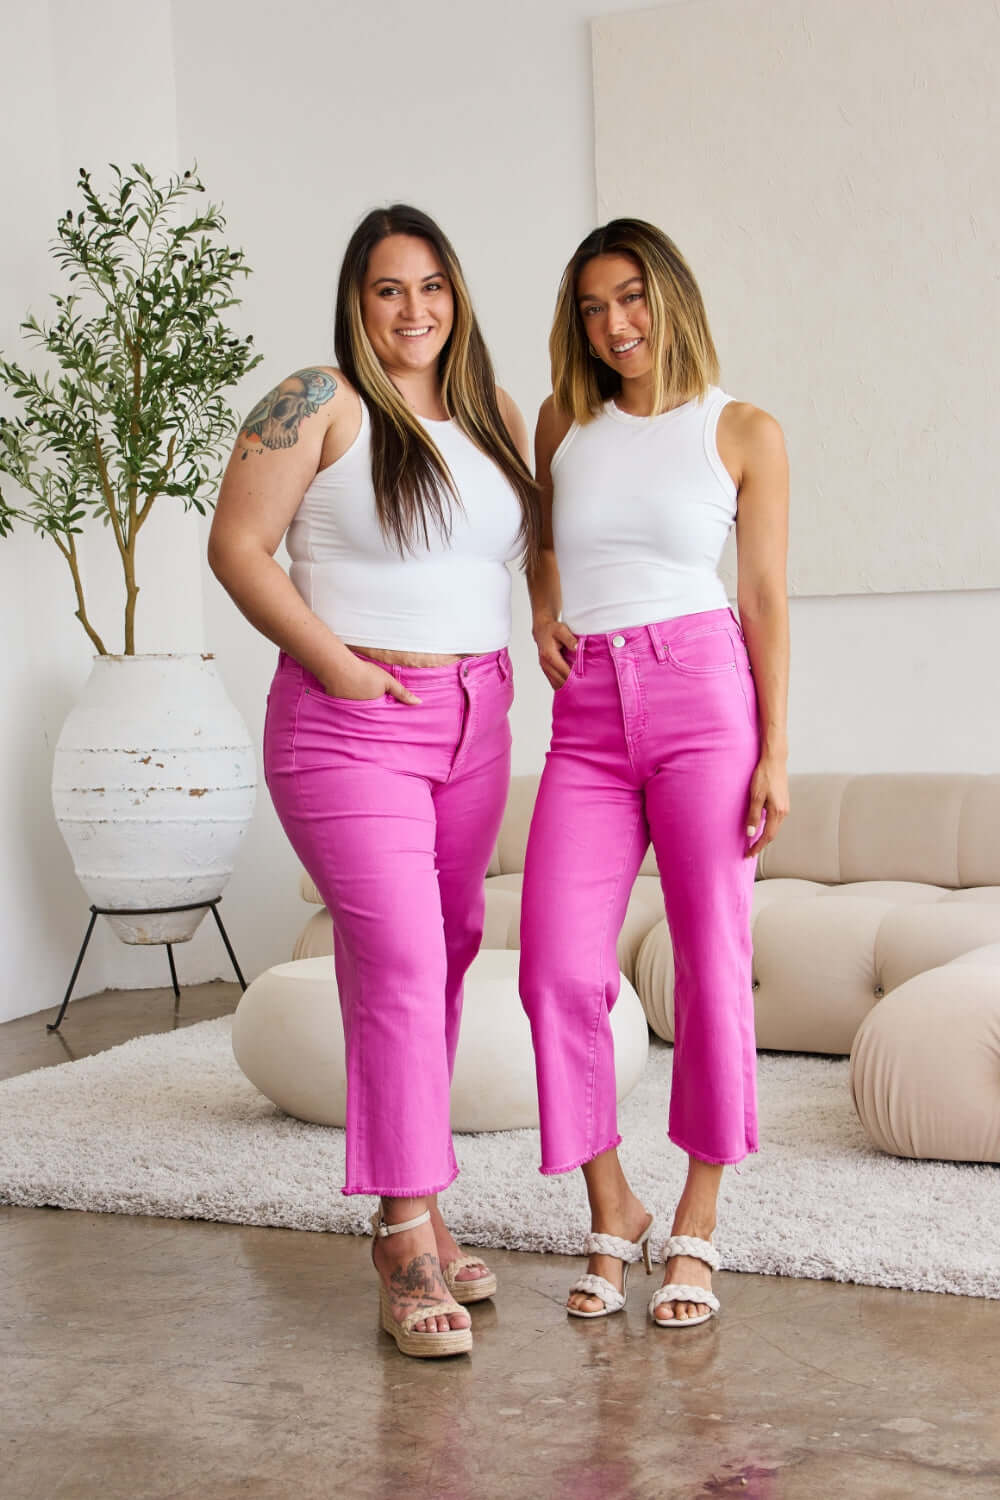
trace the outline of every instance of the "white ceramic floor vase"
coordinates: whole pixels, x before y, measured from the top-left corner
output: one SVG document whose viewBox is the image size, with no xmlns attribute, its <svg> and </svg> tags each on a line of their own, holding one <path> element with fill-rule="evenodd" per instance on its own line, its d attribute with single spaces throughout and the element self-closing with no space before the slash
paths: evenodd
<svg viewBox="0 0 1000 1500">
<path fill-rule="evenodd" d="M 236 850 L 249 824 L 255 800 L 256 758 L 247 728 L 227 696 L 210 655 L 97 656 L 83 694 L 63 725 L 54 758 L 53 801 L 56 819 L 85 892 L 94 906 L 129 910 L 182 905 L 219 897 L 232 871 Z M 108 919 L 119 937 L 128 943 L 184 942 L 192 936 L 206 913 L 204 909 L 166 915 Z"/>
</svg>

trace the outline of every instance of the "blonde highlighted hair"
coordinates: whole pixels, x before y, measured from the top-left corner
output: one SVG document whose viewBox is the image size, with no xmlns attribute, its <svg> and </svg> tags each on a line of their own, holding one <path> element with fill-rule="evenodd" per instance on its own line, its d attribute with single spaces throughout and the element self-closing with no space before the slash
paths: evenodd
<svg viewBox="0 0 1000 1500">
<path fill-rule="evenodd" d="M 520 537 L 524 562 L 530 564 L 537 555 L 540 528 L 536 485 L 508 430 L 498 404 L 493 367 L 455 250 L 432 218 L 408 205 L 398 204 L 384 210 L 374 210 L 363 219 L 349 241 L 340 272 L 335 319 L 335 345 L 338 365 L 360 394 L 370 413 L 372 437 L 372 472 L 378 521 L 385 536 L 403 554 L 429 542 L 431 527 L 447 538 L 451 529 L 452 504 L 462 504 L 447 465 L 428 432 L 388 376 L 370 342 L 363 320 L 362 291 L 372 251 L 383 239 L 396 234 L 422 238 L 432 247 L 450 284 L 454 307 L 453 327 L 439 358 L 440 393 L 447 413 L 476 445 L 496 463 L 517 494 L 522 514 Z"/>
<path fill-rule="evenodd" d="M 585 265 L 597 256 L 619 254 L 637 261 L 643 278 L 650 323 L 648 342 L 653 361 L 653 413 L 704 395 L 719 376 L 719 365 L 701 294 L 690 268 L 674 243 L 659 229 L 643 220 L 622 218 L 595 229 L 578 245 L 561 280 L 549 343 L 555 404 L 580 425 L 588 423 L 621 388 L 620 375 L 592 353 L 578 302 L 578 282 Z"/>
</svg>

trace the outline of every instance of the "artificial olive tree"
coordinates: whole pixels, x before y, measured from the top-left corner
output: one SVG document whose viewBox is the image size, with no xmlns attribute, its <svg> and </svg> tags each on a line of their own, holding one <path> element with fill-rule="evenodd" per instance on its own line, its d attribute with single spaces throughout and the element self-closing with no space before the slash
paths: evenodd
<svg viewBox="0 0 1000 1500">
<path fill-rule="evenodd" d="M 20 330 L 49 357 L 40 373 L 0 356 L 0 383 L 16 400 L 16 414 L 0 418 L 0 472 L 17 482 L 26 497 L 19 506 L 8 503 L 0 489 L 0 536 L 9 534 L 19 520 L 52 539 L 68 563 L 76 595 L 76 615 L 98 653 L 109 653 L 87 612 L 76 542 L 87 519 L 99 518 L 109 529 L 121 560 L 125 586 L 124 653 L 135 654 L 136 542 L 156 500 L 169 496 L 201 514 L 211 505 L 221 466 L 222 442 L 236 430 L 237 420 L 222 394 L 259 362 L 250 337 L 235 336 L 223 316 L 240 302 L 233 290 L 236 279 L 250 274 L 243 254 L 219 239 L 226 222 L 193 170 L 158 181 L 138 162 L 127 173 L 112 164 L 110 189 L 102 196 L 83 167 L 76 182 L 84 204 L 59 219 L 51 251 L 68 280 L 64 293 L 53 295 L 55 314 L 47 324 L 29 315 Z"/>
</svg>

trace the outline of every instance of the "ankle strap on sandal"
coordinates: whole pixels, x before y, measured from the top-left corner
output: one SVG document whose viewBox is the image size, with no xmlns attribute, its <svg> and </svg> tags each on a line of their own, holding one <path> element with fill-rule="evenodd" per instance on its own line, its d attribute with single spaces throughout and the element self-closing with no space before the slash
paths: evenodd
<svg viewBox="0 0 1000 1500">
<path fill-rule="evenodd" d="M 409 1220 L 394 1224 L 390 1224 L 385 1221 L 379 1209 L 372 1215 L 371 1223 L 373 1234 L 379 1237 L 386 1237 L 419 1227 L 430 1220 L 430 1211 L 426 1210 L 421 1214 Z"/>
</svg>

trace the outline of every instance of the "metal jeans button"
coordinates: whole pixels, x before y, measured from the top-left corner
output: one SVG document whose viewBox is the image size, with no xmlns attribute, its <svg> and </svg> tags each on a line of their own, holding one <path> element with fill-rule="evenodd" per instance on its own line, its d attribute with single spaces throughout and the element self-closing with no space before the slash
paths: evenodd
<svg viewBox="0 0 1000 1500">
<path fill-rule="evenodd" d="M 619 648 L 625 645 L 625 638 L 622 634 L 617 634 L 612 637 L 612 645 L 617 648 Z"/>
</svg>

